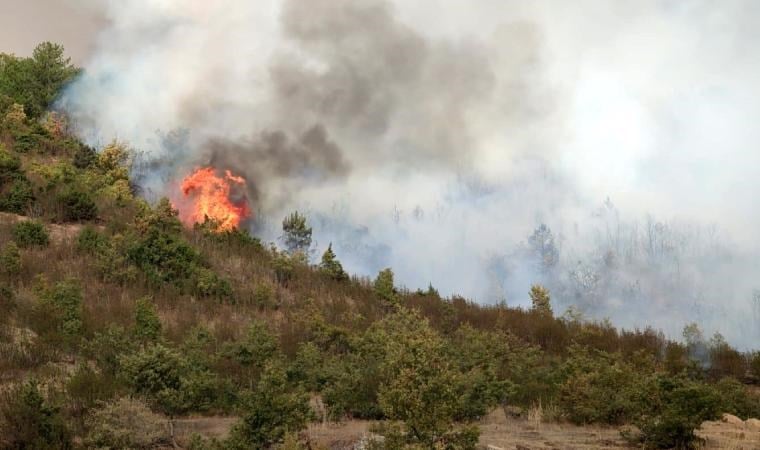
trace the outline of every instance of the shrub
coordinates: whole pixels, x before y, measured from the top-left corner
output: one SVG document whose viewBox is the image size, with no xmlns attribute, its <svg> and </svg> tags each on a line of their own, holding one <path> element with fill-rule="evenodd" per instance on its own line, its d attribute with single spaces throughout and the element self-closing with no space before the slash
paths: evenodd
<svg viewBox="0 0 760 450">
<path fill-rule="evenodd" d="M 220 277 L 211 270 L 203 268 L 198 268 L 195 275 L 196 280 L 195 289 L 196 294 L 203 297 L 224 298 L 229 298 L 232 294 L 232 288 L 228 281 Z"/>
<path fill-rule="evenodd" d="M 624 363 L 619 355 L 590 350 L 584 347 L 572 346 L 562 369 L 566 380 L 560 385 L 559 398 L 559 406 L 566 418 L 575 424 L 600 423 L 617 425 L 626 422 L 635 414 L 637 406 L 631 394 L 636 390 L 636 384 L 639 376 L 635 365 Z"/>
<path fill-rule="evenodd" d="M 62 209 L 61 214 L 61 218 L 65 221 L 74 221 L 91 220 L 97 217 L 98 210 L 96 205 L 90 195 L 84 192 L 75 190 L 67 190 L 57 196 L 56 200 Z"/>
<path fill-rule="evenodd" d="M 44 225 L 38 221 L 26 220 L 17 223 L 13 226 L 12 231 L 13 238 L 19 246 L 24 248 L 33 246 L 46 247 L 49 243 L 49 235 Z"/>
<path fill-rule="evenodd" d="M 722 401 L 721 412 L 729 413 L 745 419 L 753 417 L 760 417 L 760 395 L 747 389 L 747 387 L 737 380 L 733 378 L 724 378 L 714 385 Z"/>
<path fill-rule="evenodd" d="M 57 283 L 52 289 L 44 288 L 40 294 L 40 301 L 42 306 L 52 312 L 58 325 L 58 331 L 68 338 L 73 338 L 81 334 L 82 328 L 82 293 L 81 288 L 75 280 L 70 279 L 65 281 Z"/>
<path fill-rule="evenodd" d="M 92 411 L 86 422 L 88 431 L 84 441 L 88 448 L 114 448 L 145 449 L 154 448 L 161 444 L 169 444 L 170 440 L 165 425 L 166 421 L 163 417 L 152 412 L 144 402 L 138 399 L 123 397 L 111 401 Z"/>
<path fill-rule="evenodd" d="M 0 447 L 11 449 L 44 449 L 51 448 L 64 450 L 73 448 L 70 432 L 60 412 L 59 408 L 51 404 L 42 396 L 35 381 L 29 381 L 4 393 L 0 401 Z"/>
<path fill-rule="evenodd" d="M 79 144 L 73 158 L 73 165 L 80 169 L 86 169 L 92 167 L 97 160 L 97 154 L 94 148 L 91 147 L 84 144 Z"/>
<path fill-rule="evenodd" d="M 108 244 L 106 237 L 101 234 L 93 227 L 88 225 L 82 228 L 78 234 L 77 239 L 77 250 L 87 253 L 94 254 L 107 248 Z"/>
<path fill-rule="evenodd" d="M 709 386 L 680 377 L 675 377 L 664 375 L 654 375 L 644 382 L 637 392 L 640 412 L 633 421 L 640 431 L 637 435 L 624 434 L 624 436 L 645 448 L 675 448 L 682 449 L 693 448 L 700 440 L 694 432 L 704 421 L 717 419 L 720 411 L 721 401 L 715 390 Z"/>
<path fill-rule="evenodd" d="M 285 371 L 279 363 L 270 363 L 266 367 L 260 380 L 254 392 L 247 395 L 242 399 L 241 410 L 242 416 L 240 421 L 233 427 L 230 438 L 229 443 L 232 448 L 266 448 L 276 443 L 281 442 L 287 433 L 300 431 L 305 427 L 312 414 L 309 405 L 309 396 L 303 390 L 288 383 Z"/>
<path fill-rule="evenodd" d="M 4 193 L 0 197 L 0 210 L 17 214 L 24 214 L 32 203 L 34 202 L 35 198 L 31 184 L 25 177 L 19 177 L 10 183 L 8 187 L 4 189 Z"/>
<path fill-rule="evenodd" d="M 134 335 L 141 341 L 155 341 L 160 337 L 162 325 L 157 313 L 155 305 L 149 297 L 144 297 L 137 300 L 135 304 L 135 322 Z"/>
<path fill-rule="evenodd" d="M 21 266 L 21 258 L 19 249 L 15 242 L 12 241 L 5 244 L 0 251 L 0 274 L 10 277 L 16 276 L 20 272 Z"/>
</svg>

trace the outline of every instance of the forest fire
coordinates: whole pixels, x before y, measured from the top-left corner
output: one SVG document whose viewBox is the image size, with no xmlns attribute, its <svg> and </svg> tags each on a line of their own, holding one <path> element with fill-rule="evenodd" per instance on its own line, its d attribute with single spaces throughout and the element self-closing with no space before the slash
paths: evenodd
<svg viewBox="0 0 760 450">
<path fill-rule="evenodd" d="M 246 219 L 250 214 L 246 193 L 246 181 L 243 177 L 234 175 L 228 169 L 222 172 L 212 167 L 205 167 L 197 169 L 182 180 L 181 191 L 184 196 L 179 205 L 180 218 L 186 225 L 191 226 L 197 223 L 203 223 L 208 219 L 217 223 L 216 231 L 220 232 L 232 230 L 238 228 L 242 220 Z"/>
</svg>

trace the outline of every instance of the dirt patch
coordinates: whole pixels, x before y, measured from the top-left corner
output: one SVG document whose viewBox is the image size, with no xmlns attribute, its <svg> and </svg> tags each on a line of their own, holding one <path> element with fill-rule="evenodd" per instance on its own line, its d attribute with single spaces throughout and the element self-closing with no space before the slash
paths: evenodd
<svg viewBox="0 0 760 450">
<path fill-rule="evenodd" d="M 562 423 L 544 423 L 521 418 L 508 417 L 499 409 L 491 413 L 479 423 L 481 431 L 480 445 L 482 449 L 495 450 L 526 450 L 549 449 L 576 450 L 628 449 L 632 448 L 621 438 L 618 427 L 578 426 Z M 760 449 L 760 429 L 753 420 L 731 423 L 725 421 L 705 422 L 697 433 L 707 441 L 702 449 L 754 450 Z M 369 429 L 372 422 L 353 420 L 336 423 L 315 423 L 310 425 L 304 434 L 315 448 L 327 448 L 333 450 L 346 450 L 355 448 L 357 443 L 370 435 Z M 189 439 L 193 432 L 208 437 L 225 438 L 237 419 L 233 418 L 205 417 L 178 419 L 176 429 L 179 440 Z"/>
</svg>

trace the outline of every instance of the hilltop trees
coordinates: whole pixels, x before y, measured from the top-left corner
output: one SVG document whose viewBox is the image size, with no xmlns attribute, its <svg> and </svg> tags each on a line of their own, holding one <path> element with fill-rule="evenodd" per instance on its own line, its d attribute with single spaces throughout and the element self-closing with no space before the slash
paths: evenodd
<svg viewBox="0 0 760 450">
<path fill-rule="evenodd" d="M 60 45 L 48 42 L 43 42 L 36 47 L 31 58 L 19 58 L 12 55 L 0 54 L 0 98 L 6 98 L 5 103 L 13 102 L 24 105 L 26 113 L 30 118 L 38 118 L 52 104 L 63 85 L 79 73 L 79 69 L 72 65 L 70 58 L 64 57 L 64 48 Z"/>
<path fill-rule="evenodd" d="M 394 284 L 394 276 L 393 272 L 389 267 L 380 271 L 374 281 L 373 287 L 376 294 L 379 297 L 387 303 L 391 305 L 397 303 L 396 290 Z"/>
<path fill-rule="evenodd" d="M 552 316 L 553 312 L 551 307 L 549 291 L 545 287 L 536 284 L 532 286 L 529 294 L 531 301 L 533 310 L 543 315 Z"/>
</svg>

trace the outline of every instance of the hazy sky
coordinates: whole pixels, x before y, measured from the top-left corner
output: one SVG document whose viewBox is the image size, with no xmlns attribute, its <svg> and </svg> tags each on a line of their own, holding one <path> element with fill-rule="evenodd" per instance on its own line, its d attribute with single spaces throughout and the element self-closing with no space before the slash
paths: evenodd
<svg viewBox="0 0 760 450">
<path fill-rule="evenodd" d="M 3 0 L 0 15 L 0 51 L 28 56 L 37 44 L 44 41 L 50 41 L 62 44 L 66 47 L 67 53 L 77 64 L 82 64 L 91 52 L 96 41 L 96 34 L 106 23 L 97 8 L 87 8 L 83 0 Z"/>
</svg>

